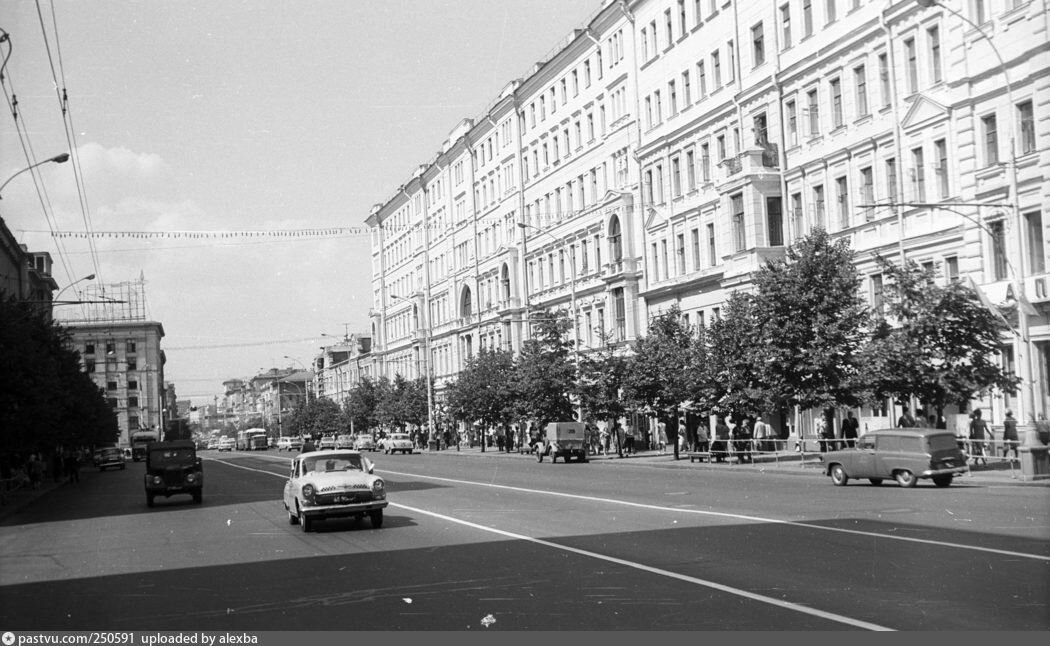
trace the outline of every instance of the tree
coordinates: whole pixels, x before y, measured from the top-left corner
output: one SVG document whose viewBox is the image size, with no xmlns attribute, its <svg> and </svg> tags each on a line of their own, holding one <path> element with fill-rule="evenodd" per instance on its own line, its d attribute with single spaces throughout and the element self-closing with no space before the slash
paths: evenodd
<svg viewBox="0 0 1050 646">
<path fill-rule="evenodd" d="M 316 398 L 307 403 L 301 401 L 289 420 L 285 425 L 285 429 L 289 431 L 287 434 L 306 436 L 318 436 L 328 434 L 344 434 L 349 432 L 349 418 L 336 403 L 326 398 Z"/>
<path fill-rule="evenodd" d="M 513 387 L 514 361 L 511 352 L 500 350 L 483 350 L 468 360 L 467 364 L 456 380 L 447 387 L 445 396 L 449 415 L 469 425 L 478 422 L 485 428 L 508 423 L 512 419 L 516 399 Z M 482 441 L 482 452 L 486 447 Z"/>
<path fill-rule="evenodd" d="M 648 409 L 667 425 L 669 441 L 673 442 L 675 460 L 679 457 L 677 436 L 678 420 L 682 404 L 690 397 L 689 385 L 685 376 L 690 369 L 688 362 L 692 352 L 694 339 L 692 330 L 684 323 L 680 308 L 676 305 L 667 311 L 650 319 L 649 334 L 635 342 L 634 352 L 629 361 L 624 386 L 624 397 L 639 409 Z"/>
<path fill-rule="evenodd" d="M 582 407 L 586 419 L 606 422 L 610 424 L 624 415 L 627 411 L 622 394 L 628 371 L 628 357 L 611 343 L 609 332 L 600 329 L 599 334 L 600 343 L 598 348 L 584 356 L 581 361 L 579 380 L 579 393 Z"/>
<path fill-rule="evenodd" d="M 769 409 L 769 393 L 761 381 L 763 357 L 756 351 L 759 336 L 759 326 L 752 297 L 740 292 L 733 292 L 723 308 L 721 317 L 715 320 L 703 334 L 699 345 L 705 349 L 706 366 L 695 369 L 690 392 L 700 408 L 725 417 L 739 416 Z"/>
<path fill-rule="evenodd" d="M 858 353 L 864 342 L 868 320 L 867 309 L 859 294 L 859 278 L 854 262 L 854 254 L 845 238 L 833 242 L 824 229 L 817 229 L 789 248 L 785 259 L 767 262 L 755 275 L 754 318 L 758 327 L 757 362 L 761 369 L 761 381 L 771 399 L 789 405 L 826 410 L 839 406 L 859 404 L 854 387 L 858 368 Z"/>
<path fill-rule="evenodd" d="M 565 338 L 571 324 L 563 311 L 554 313 L 541 312 L 528 323 L 532 326 L 532 337 L 523 342 L 521 351 L 515 363 L 512 386 L 517 394 L 517 401 L 514 410 L 516 417 L 534 421 L 542 430 L 547 423 L 574 419 L 575 415 L 570 395 L 575 391 L 575 367 L 570 358 L 572 343 Z"/>
<path fill-rule="evenodd" d="M 863 355 L 868 378 L 866 382 L 871 399 L 891 397 L 904 403 L 912 396 L 940 411 L 948 404 L 956 404 L 964 409 L 969 401 L 996 389 L 1013 394 L 1022 380 L 1002 367 L 992 358 L 1001 353 L 1002 336 L 1009 328 L 1003 319 L 983 305 L 975 291 L 960 281 L 951 281 L 943 286 L 937 285 L 932 274 L 910 260 L 900 267 L 879 256 L 879 262 L 886 276 L 885 315 L 878 318 L 873 336 Z"/>
<path fill-rule="evenodd" d="M 369 377 L 365 377 L 352 388 L 343 403 L 344 410 L 351 421 L 353 428 L 360 432 L 373 429 L 378 425 L 376 417 L 376 410 L 378 402 L 377 387 L 376 382 Z"/>
</svg>

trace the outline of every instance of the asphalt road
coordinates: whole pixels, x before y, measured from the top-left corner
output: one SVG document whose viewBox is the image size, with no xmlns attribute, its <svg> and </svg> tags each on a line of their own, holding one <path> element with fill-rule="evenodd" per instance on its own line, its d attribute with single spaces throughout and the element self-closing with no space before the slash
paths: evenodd
<svg viewBox="0 0 1050 646">
<path fill-rule="evenodd" d="M 369 521 L 329 521 L 308 535 L 289 523 L 280 500 L 288 454 L 207 452 L 204 504 L 195 506 L 188 495 L 158 500 L 157 508 L 147 509 L 141 483 L 142 464 L 129 463 L 127 471 L 84 472 L 81 484 L 63 486 L 0 523 L 0 627 L 22 630 L 561 630 L 1044 630 L 1050 628 L 1050 503 L 1047 488 L 1001 487 L 962 482 L 944 490 L 925 483 L 914 489 L 860 485 L 837 488 L 821 476 L 749 469 L 693 469 L 628 460 L 554 465 L 511 456 L 371 454 L 388 485 L 390 503 L 382 530 L 372 530 Z"/>
</svg>

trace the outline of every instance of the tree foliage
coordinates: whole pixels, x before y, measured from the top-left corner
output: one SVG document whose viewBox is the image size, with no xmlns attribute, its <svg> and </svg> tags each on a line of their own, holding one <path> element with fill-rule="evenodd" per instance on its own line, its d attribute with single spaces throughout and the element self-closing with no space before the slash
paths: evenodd
<svg viewBox="0 0 1050 646">
<path fill-rule="evenodd" d="M 701 342 L 706 352 L 706 365 L 697 366 L 693 381 L 692 394 L 700 409 L 727 417 L 765 411 L 771 408 L 769 391 L 761 381 L 763 359 L 757 350 L 759 326 L 752 297 L 739 292 L 733 292 L 722 310 L 722 315 L 704 331 Z"/>
<path fill-rule="evenodd" d="M 937 284 L 932 274 L 910 260 L 902 267 L 879 257 L 885 276 L 885 314 L 877 319 L 873 338 L 863 353 L 870 399 L 892 397 L 903 402 L 912 396 L 941 410 L 946 404 L 966 405 L 968 400 L 982 396 L 993 389 L 1014 393 L 1021 379 L 1002 368 L 994 358 L 1001 353 L 1002 335 L 1009 328 L 1002 319 L 983 305 L 974 290 L 960 281 L 953 281 L 943 286 Z"/>
<path fill-rule="evenodd" d="M 55 323 L 41 310 L 0 292 L 0 378 L 0 451 L 21 453 L 59 446 L 86 446 L 116 442 L 120 432 L 115 413 L 106 400 L 103 392 L 81 368 L 79 353 L 71 348 L 69 331 Z"/>
<path fill-rule="evenodd" d="M 485 426 L 494 426 L 512 421 L 516 394 L 512 388 L 514 364 L 513 356 L 509 351 L 485 349 L 473 356 L 455 381 L 446 388 L 445 396 L 448 413 L 455 418 L 470 424 L 478 422 Z"/>
<path fill-rule="evenodd" d="M 350 427 L 349 418 L 341 408 L 334 402 L 325 398 L 312 399 L 309 403 L 301 402 L 292 415 L 290 420 L 284 423 L 284 435 L 318 436 L 328 434 L 340 434 L 349 433 Z"/>
<path fill-rule="evenodd" d="M 565 338 L 571 324 L 564 312 L 553 312 L 542 312 L 529 321 L 534 335 L 522 343 L 522 348 L 515 365 L 512 387 L 518 396 L 515 416 L 520 419 L 534 420 L 541 429 L 551 422 L 574 420 L 575 414 L 570 396 L 575 390 L 575 368 L 571 357 L 572 343 Z"/>
<path fill-rule="evenodd" d="M 610 422 L 623 416 L 627 409 L 622 393 L 628 372 L 628 358 L 610 342 L 608 331 L 599 330 L 599 348 L 582 357 L 579 378 L 579 393 L 585 418 L 590 421 L 599 421 Z"/>
</svg>

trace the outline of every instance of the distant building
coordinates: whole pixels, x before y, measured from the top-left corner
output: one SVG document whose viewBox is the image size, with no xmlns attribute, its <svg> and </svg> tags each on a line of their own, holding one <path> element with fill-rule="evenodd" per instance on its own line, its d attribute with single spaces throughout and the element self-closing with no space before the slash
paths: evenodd
<svg viewBox="0 0 1050 646">
<path fill-rule="evenodd" d="M 59 288 L 52 276 L 52 258 L 48 252 L 30 252 L 25 245 L 18 243 L 2 218 L 0 218 L 0 289 L 6 297 L 13 297 L 18 300 L 36 303 L 50 310 L 53 292 Z"/>
<path fill-rule="evenodd" d="M 367 334 L 354 334 L 344 339 L 342 343 L 323 347 L 321 353 L 314 358 L 314 369 L 316 376 L 315 391 L 317 396 L 329 399 L 341 405 L 352 390 L 366 377 L 371 378 L 373 373 L 372 348 L 372 337 Z"/>
</svg>

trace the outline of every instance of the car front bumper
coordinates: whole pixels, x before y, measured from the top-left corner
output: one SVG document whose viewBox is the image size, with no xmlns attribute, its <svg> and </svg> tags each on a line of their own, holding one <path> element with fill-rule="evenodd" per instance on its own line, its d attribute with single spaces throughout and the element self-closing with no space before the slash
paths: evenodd
<svg viewBox="0 0 1050 646">
<path fill-rule="evenodd" d="M 377 500 L 366 503 L 345 504 L 317 506 L 300 506 L 300 512 L 311 519 L 319 519 L 349 517 L 356 516 L 383 509 L 388 506 L 388 501 L 384 500 Z"/>
<path fill-rule="evenodd" d="M 940 469 L 930 469 L 922 472 L 921 477 L 926 478 L 943 475 L 961 475 L 968 472 L 968 468 L 964 465 L 959 467 L 955 467 Z"/>
</svg>

